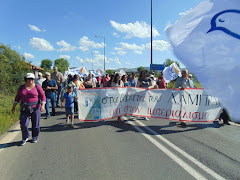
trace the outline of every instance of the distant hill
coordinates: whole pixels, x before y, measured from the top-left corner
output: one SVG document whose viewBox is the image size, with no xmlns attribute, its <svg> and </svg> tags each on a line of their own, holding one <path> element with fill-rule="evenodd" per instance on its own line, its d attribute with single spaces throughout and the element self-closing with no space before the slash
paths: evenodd
<svg viewBox="0 0 240 180">
<path fill-rule="evenodd" d="M 110 69 L 116 72 L 118 72 L 122 69 L 126 70 L 124 71 L 130 73 L 132 72 L 136 72 L 134 73 L 138 72 L 137 69 L 138 68 L 119 68 L 115 69 Z M 149 71 L 150 69 L 150 67 L 143 67 Z"/>
</svg>

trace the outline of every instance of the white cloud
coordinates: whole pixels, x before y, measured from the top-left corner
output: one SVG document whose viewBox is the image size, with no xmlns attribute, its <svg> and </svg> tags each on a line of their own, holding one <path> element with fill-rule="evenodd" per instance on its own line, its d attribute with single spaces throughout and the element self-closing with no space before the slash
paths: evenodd
<svg viewBox="0 0 240 180">
<path fill-rule="evenodd" d="M 120 62 L 118 57 L 113 58 L 115 59 L 111 58 L 109 58 L 110 63 L 111 62 L 114 62 L 118 64 L 121 64 L 121 62 Z"/>
<path fill-rule="evenodd" d="M 59 58 L 61 58 L 65 59 L 70 60 L 70 56 L 68 55 L 60 55 Z"/>
<path fill-rule="evenodd" d="M 153 48 L 153 50 L 162 51 L 168 50 L 171 46 L 169 43 L 163 40 L 154 40 L 152 44 Z M 147 43 L 149 44 L 146 44 L 145 48 L 147 49 L 151 49 L 151 43 Z"/>
<path fill-rule="evenodd" d="M 147 22 L 142 22 L 136 21 L 135 23 L 121 24 L 111 20 L 110 22 L 113 27 L 117 30 L 117 31 L 128 34 L 124 37 L 127 38 L 137 37 L 140 38 L 146 38 L 151 36 L 151 26 L 146 23 Z M 160 35 L 155 27 L 153 27 L 152 30 L 153 37 L 159 36 Z"/>
<path fill-rule="evenodd" d="M 99 51 L 92 51 L 94 52 L 92 53 L 99 54 Z"/>
<path fill-rule="evenodd" d="M 22 49 L 22 47 L 20 46 L 16 47 L 19 49 Z"/>
<path fill-rule="evenodd" d="M 81 38 L 79 42 L 80 46 L 79 49 L 83 51 L 87 51 L 89 50 L 89 46 L 90 47 L 97 49 L 100 48 L 104 48 L 104 43 L 97 43 L 93 41 L 91 41 L 88 39 L 89 38 L 85 36 Z"/>
<path fill-rule="evenodd" d="M 111 53 L 114 54 L 121 55 L 122 56 L 126 54 L 126 52 L 124 51 L 119 51 Z"/>
<path fill-rule="evenodd" d="M 135 54 L 142 55 L 144 53 L 141 51 L 134 51 Z"/>
<path fill-rule="evenodd" d="M 46 30 L 42 30 L 37 27 L 33 25 L 28 24 L 28 25 L 32 31 L 42 32 L 46 32 Z"/>
<path fill-rule="evenodd" d="M 125 64 L 130 65 L 130 63 L 128 62 L 124 62 Z"/>
<path fill-rule="evenodd" d="M 58 44 L 56 45 L 64 47 L 62 48 L 57 50 L 61 52 L 64 51 L 72 51 L 76 49 L 76 47 L 74 46 L 72 46 L 68 43 L 63 40 L 60 41 L 56 43 Z"/>
<path fill-rule="evenodd" d="M 28 59 L 33 59 L 34 57 L 32 54 L 28 53 L 25 52 L 24 55 L 25 58 Z"/>
<path fill-rule="evenodd" d="M 125 52 L 126 50 L 130 50 L 134 52 L 135 54 L 139 54 L 139 55 L 143 54 L 142 50 L 147 50 L 151 49 L 151 43 L 145 44 L 147 45 L 142 44 L 141 46 L 134 44 L 136 43 L 130 44 L 121 42 L 118 44 L 122 45 L 119 47 L 115 47 L 114 50 L 118 51 L 111 54 L 115 54 L 124 55 L 124 54 L 125 53 L 121 54 L 121 51 Z M 167 41 L 161 40 L 154 40 L 153 43 L 153 50 L 162 51 L 168 50 L 171 46 Z"/>
<path fill-rule="evenodd" d="M 37 38 L 33 37 L 34 38 L 30 39 L 30 44 L 32 47 L 33 48 L 38 50 L 47 51 L 53 51 L 54 49 L 52 45 L 46 40 L 41 38 Z"/>
<path fill-rule="evenodd" d="M 80 63 L 84 63 L 84 60 L 78 56 L 76 56 L 76 61 L 77 59 Z"/>
</svg>

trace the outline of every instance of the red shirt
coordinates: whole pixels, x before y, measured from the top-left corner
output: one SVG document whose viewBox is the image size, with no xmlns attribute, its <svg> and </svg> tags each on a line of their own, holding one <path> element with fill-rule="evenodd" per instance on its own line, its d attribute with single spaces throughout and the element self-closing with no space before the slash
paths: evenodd
<svg viewBox="0 0 240 180">
<path fill-rule="evenodd" d="M 108 77 L 105 77 L 103 80 L 103 86 L 106 87 L 107 86 L 107 82 L 112 78 Z"/>
<path fill-rule="evenodd" d="M 160 81 L 159 79 L 159 88 L 166 88 L 166 83 L 164 77 L 162 77 Z"/>
</svg>

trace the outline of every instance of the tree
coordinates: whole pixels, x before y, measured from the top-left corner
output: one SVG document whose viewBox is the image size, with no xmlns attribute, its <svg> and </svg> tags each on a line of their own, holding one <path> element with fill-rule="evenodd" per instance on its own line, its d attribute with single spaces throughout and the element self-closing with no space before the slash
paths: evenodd
<svg viewBox="0 0 240 180">
<path fill-rule="evenodd" d="M 137 68 L 137 71 L 140 72 L 140 71 L 145 69 L 145 68 L 141 66 Z"/>
<path fill-rule="evenodd" d="M 106 73 L 110 74 L 108 75 L 114 74 L 114 71 L 112 70 L 106 70 Z"/>
<path fill-rule="evenodd" d="M 69 64 L 68 60 L 67 60 L 63 58 L 58 58 L 60 59 L 56 59 L 54 62 L 54 66 L 58 67 L 58 71 L 63 72 L 63 73 L 68 70 L 69 66 Z"/>
<path fill-rule="evenodd" d="M 16 51 L 11 49 L 10 47 L 0 43 L 0 74 L 1 80 L 0 87 L 0 91 L 6 93 L 13 94 L 11 93 L 16 93 L 17 88 L 22 84 L 24 83 L 24 78 L 27 72 L 31 72 L 30 62 L 26 63 L 25 58 Z"/>
<path fill-rule="evenodd" d="M 41 63 L 40 67 L 47 71 L 50 70 L 53 63 L 50 59 L 43 59 L 41 62 Z"/>
<path fill-rule="evenodd" d="M 171 65 L 171 64 L 175 62 L 178 66 L 180 69 L 180 65 L 178 61 L 172 61 L 172 60 L 168 58 L 168 60 L 167 58 L 163 64 L 167 67 Z"/>
</svg>

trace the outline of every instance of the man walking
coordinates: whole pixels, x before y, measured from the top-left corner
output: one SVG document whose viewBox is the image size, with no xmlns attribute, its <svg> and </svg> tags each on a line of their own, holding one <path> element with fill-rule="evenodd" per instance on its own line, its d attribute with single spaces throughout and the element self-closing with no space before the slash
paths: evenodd
<svg viewBox="0 0 240 180">
<path fill-rule="evenodd" d="M 39 79 L 38 77 L 35 81 L 35 83 L 40 85 L 41 87 L 42 85 L 42 84 L 46 79 L 47 78 L 43 78 L 42 74 L 40 71 L 38 74 Z"/>
<path fill-rule="evenodd" d="M 64 83 L 64 77 L 62 73 L 58 71 L 58 68 L 56 67 L 53 68 L 54 72 L 51 74 L 51 78 L 56 81 L 58 87 L 57 96 L 57 102 L 56 100 L 57 105 L 55 106 L 60 107 L 59 102 L 60 104 L 60 97 L 62 86 L 63 81 Z"/>
<path fill-rule="evenodd" d="M 180 88 L 178 89 L 184 90 L 184 88 L 194 88 L 193 83 L 192 85 L 191 81 L 188 76 L 188 70 L 184 69 L 183 71 L 182 69 L 181 75 L 182 73 L 182 77 L 180 77 L 176 80 L 175 84 L 175 88 Z M 187 125 L 183 122 L 182 122 L 179 124 L 183 127 L 184 127 Z"/>
<path fill-rule="evenodd" d="M 58 88 L 57 84 L 55 80 L 51 79 L 51 76 L 49 72 L 46 72 L 45 74 L 46 80 L 43 82 L 42 87 L 45 92 L 46 100 L 46 106 L 45 104 L 46 108 L 45 107 L 46 111 L 46 118 L 44 119 L 48 119 L 50 117 L 49 104 L 49 100 L 51 100 L 52 110 L 52 116 L 55 116 L 55 100 L 56 94 L 55 92 Z"/>
</svg>

